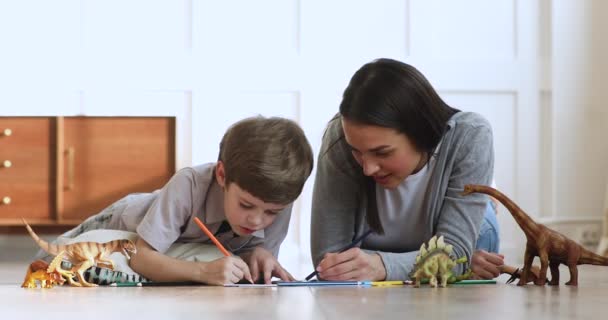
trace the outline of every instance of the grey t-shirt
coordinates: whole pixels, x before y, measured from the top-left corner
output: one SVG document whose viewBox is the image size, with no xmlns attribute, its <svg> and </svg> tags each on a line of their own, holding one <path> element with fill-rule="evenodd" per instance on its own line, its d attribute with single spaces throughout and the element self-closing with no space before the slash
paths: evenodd
<svg viewBox="0 0 608 320">
<path fill-rule="evenodd" d="M 476 184 L 489 185 L 493 174 L 494 156 L 492 130 L 488 121 L 478 114 L 467 112 L 458 112 L 447 121 L 447 131 L 437 152 L 436 163 L 428 184 L 426 199 L 421 206 L 423 221 L 410 221 L 421 236 L 417 235 L 405 235 L 419 240 L 415 247 L 419 247 L 428 235 L 444 235 L 446 243 L 453 245 L 455 257 L 466 256 L 470 262 L 488 199 L 484 194 L 461 195 L 465 184 Z M 369 178 L 364 176 L 360 167 L 353 158 L 351 151 L 344 139 L 341 120 L 337 118 L 329 123 L 325 134 L 317 163 L 316 177 L 313 194 L 311 225 L 311 252 L 314 264 L 318 265 L 325 253 L 335 252 L 351 243 L 353 239 L 363 234 L 369 227 L 366 222 L 368 193 L 367 185 Z M 407 279 L 415 261 L 418 250 L 412 250 L 407 252 L 376 248 L 366 252 L 379 254 L 386 268 L 386 280 L 400 280 Z M 460 265 L 454 271 L 463 272 L 466 266 Z"/>
<path fill-rule="evenodd" d="M 151 193 L 131 194 L 119 201 L 109 222 L 107 228 L 136 232 L 139 236 L 159 252 L 164 253 L 174 242 L 189 242 L 212 243 L 193 220 L 194 216 L 198 217 L 214 234 L 220 227 L 221 223 L 225 220 L 223 191 L 215 179 L 215 163 L 208 164 L 185 168 L 178 171 L 163 188 Z M 236 254 L 250 250 L 260 245 L 271 252 L 274 256 L 278 258 L 279 248 L 287 233 L 288 229 L 292 204 L 280 212 L 272 224 L 265 229 L 258 231 L 251 235 L 242 237 L 229 232 L 218 235 L 218 240 L 230 251 Z"/>
</svg>

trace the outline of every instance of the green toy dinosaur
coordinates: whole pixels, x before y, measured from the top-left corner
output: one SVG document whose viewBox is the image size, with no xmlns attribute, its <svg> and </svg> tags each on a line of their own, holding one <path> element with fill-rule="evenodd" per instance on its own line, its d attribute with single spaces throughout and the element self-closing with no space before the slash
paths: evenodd
<svg viewBox="0 0 608 320">
<path fill-rule="evenodd" d="M 443 236 L 438 237 L 434 236 L 428 241 L 428 250 L 424 243 L 423 243 L 417 256 L 413 271 L 409 275 L 414 282 L 414 287 L 419 287 L 423 283 L 429 283 L 433 287 L 437 287 L 439 281 L 441 287 L 446 287 L 448 283 L 454 283 L 468 278 L 472 274 L 470 269 L 465 274 L 458 276 L 454 275 L 452 269 L 458 264 L 467 262 L 466 256 L 458 259 L 453 259 L 451 256 L 453 249 L 452 245 L 446 244 L 444 242 Z"/>
</svg>

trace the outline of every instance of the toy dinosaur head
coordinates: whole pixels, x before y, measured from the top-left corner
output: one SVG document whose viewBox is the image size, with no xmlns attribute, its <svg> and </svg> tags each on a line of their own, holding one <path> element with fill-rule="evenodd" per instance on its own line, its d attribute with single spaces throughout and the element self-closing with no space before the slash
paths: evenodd
<svg viewBox="0 0 608 320">
<path fill-rule="evenodd" d="M 126 239 L 122 239 L 124 240 L 121 240 L 122 253 L 129 259 L 131 258 L 131 255 L 133 255 L 137 253 L 137 250 L 135 245 L 133 241 Z"/>
<path fill-rule="evenodd" d="M 460 194 L 463 196 L 465 196 L 471 194 L 475 192 L 474 187 L 471 185 L 465 185 L 464 187 L 464 191 Z"/>
<path fill-rule="evenodd" d="M 57 284 L 63 285 L 66 280 L 65 280 L 57 270 L 60 266 L 62 261 L 62 258 L 65 252 L 66 251 L 61 251 L 51 262 L 48 267 L 46 271 L 49 275 L 51 281 Z"/>
</svg>

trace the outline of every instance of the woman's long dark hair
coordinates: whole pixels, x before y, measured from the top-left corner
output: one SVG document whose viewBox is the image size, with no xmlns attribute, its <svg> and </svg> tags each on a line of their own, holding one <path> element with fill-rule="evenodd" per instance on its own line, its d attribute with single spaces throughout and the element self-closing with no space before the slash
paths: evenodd
<svg viewBox="0 0 608 320">
<path fill-rule="evenodd" d="M 394 129 L 407 136 L 417 150 L 430 158 L 441 139 L 447 129 L 447 122 L 458 110 L 447 105 L 440 97 L 425 77 L 413 66 L 391 59 L 378 59 L 363 66 L 354 74 L 344 92 L 342 101 L 340 105 L 340 113 L 342 117 L 357 123 Z M 366 218 L 369 225 L 376 232 L 382 234 L 383 228 L 378 214 L 375 193 L 375 183 L 372 178 L 367 177 L 368 213 Z"/>
</svg>

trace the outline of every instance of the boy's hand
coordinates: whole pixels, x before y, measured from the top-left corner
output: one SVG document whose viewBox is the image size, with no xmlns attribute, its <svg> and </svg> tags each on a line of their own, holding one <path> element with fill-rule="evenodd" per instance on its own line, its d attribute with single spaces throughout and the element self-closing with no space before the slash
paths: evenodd
<svg viewBox="0 0 608 320">
<path fill-rule="evenodd" d="M 293 281 L 296 279 L 281 266 L 275 257 L 267 250 L 260 247 L 257 247 L 250 252 L 244 253 L 243 256 L 250 267 L 254 282 L 257 284 L 260 274 L 263 274 L 263 279 L 265 284 L 270 284 L 273 276 L 279 278 L 284 281 Z"/>
<path fill-rule="evenodd" d="M 225 257 L 209 262 L 202 263 L 203 265 L 200 276 L 202 281 L 208 284 L 217 285 L 236 283 L 244 278 L 250 282 L 252 282 L 251 274 L 247 265 L 241 258 L 234 256 Z"/>
<path fill-rule="evenodd" d="M 325 255 L 323 260 L 319 264 L 316 270 L 319 272 L 319 277 L 328 280 L 355 280 L 360 281 L 364 280 L 379 281 L 386 279 L 386 270 L 383 262 L 381 258 L 378 254 L 369 254 L 358 248 L 353 248 L 340 253 L 329 253 Z"/>
<path fill-rule="evenodd" d="M 492 279 L 498 277 L 500 274 L 500 266 L 504 265 L 504 256 L 500 254 L 491 253 L 484 250 L 476 250 L 473 255 L 471 264 L 471 268 L 473 272 L 472 279 Z"/>
</svg>

